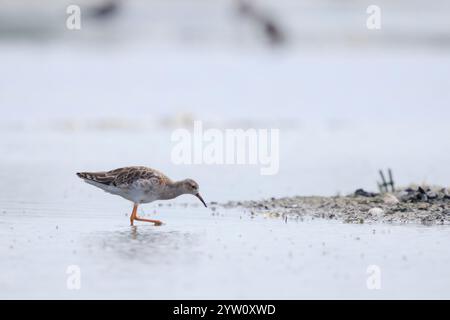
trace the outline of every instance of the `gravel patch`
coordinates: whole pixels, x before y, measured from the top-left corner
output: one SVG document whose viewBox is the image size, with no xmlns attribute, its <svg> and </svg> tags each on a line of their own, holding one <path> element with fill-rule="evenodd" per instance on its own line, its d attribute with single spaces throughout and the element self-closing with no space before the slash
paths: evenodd
<svg viewBox="0 0 450 320">
<path fill-rule="evenodd" d="M 243 207 L 249 209 L 252 214 L 264 214 L 268 216 L 288 218 L 306 216 L 341 220 L 347 223 L 381 222 L 386 223 L 419 223 L 427 225 L 440 224 L 450 224 L 450 196 L 447 188 L 410 187 L 391 193 L 372 193 L 359 189 L 353 194 L 346 196 L 326 197 L 312 196 L 308 197 L 300 196 L 268 199 L 259 201 L 231 201 L 225 204 L 224 207 Z"/>
</svg>

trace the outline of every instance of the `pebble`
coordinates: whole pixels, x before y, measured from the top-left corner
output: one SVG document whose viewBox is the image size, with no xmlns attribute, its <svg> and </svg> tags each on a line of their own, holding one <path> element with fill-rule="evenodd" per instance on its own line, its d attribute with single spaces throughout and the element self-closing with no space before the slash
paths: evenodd
<svg viewBox="0 0 450 320">
<path fill-rule="evenodd" d="M 397 197 L 389 193 L 387 193 L 383 198 L 384 203 L 391 205 L 394 205 L 399 203 L 400 202 L 397 198 Z"/>
<path fill-rule="evenodd" d="M 362 189 L 357 189 L 354 193 L 355 196 L 370 197 L 375 197 L 377 194 L 376 193 L 368 192 Z"/>
<path fill-rule="evenodd" d="M 427 203 L 419 203 L 417 206 L 418 209 L 421 210 L 426 210 L 431 206 Z"/>
<path fill-rule="evenodd" d="M 384 214 L 384 210 L 383 209 L 378 207 L 373 207 L 375 208 L 372 208 L 367 212 L 373 216 L 382 216 Z"/>
</svg>

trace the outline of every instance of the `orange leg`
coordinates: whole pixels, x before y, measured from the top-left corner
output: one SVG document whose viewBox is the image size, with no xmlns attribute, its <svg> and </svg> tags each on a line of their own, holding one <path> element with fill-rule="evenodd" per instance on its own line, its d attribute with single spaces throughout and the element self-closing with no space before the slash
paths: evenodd
<svg viewBox="0 0 450 320">
<path fill-rule="evenodd" d="M 136 204 L 134 204 L 133 210 L 131 215 L 130 218 L 130 225 L 132 226 L 134 225 L 134 221 L 136 217 L 138 205 Z"/>
<path fill-rule="evenodd" d="M 134 220 L 138 221 L 142 221 L 154 223 L 155 226 L 159 226 L 162 225 L 162 222 L 158 220 L 147 219 L 141 218 L 137 216 L 137 211 L 138 205 L 136 204 L 134 204 L 133 210 L 130 218 L 131 226 L 135 225 L 134 224 Z"/>
</svg>

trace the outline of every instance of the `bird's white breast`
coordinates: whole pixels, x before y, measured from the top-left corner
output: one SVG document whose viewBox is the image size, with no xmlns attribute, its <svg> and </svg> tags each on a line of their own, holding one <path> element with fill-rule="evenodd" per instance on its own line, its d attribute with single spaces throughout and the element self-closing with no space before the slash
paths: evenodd
<svg viewBox="0 0 450 320">
<path fill-rule="evenodd" d="M 125 188 L 121 188 L 119 195 L 135 203 L 147 203 L 152 202 L 159 199 L 159 196 L 161 187 L 159 184 L 155 184 L 155 181 L 149 180 L 138 180 Z"/>
</svg>

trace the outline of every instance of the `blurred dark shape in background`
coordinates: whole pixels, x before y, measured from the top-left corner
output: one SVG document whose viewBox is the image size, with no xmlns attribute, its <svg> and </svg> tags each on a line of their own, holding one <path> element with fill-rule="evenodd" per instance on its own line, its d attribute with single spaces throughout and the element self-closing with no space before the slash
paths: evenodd
<svg viewBox="0 0 450 320">
<path fill-rule="evenodd" d="M 279 46 L 285 43 L 286 38 L 284 32 L 281 27 L 280 22 L 274 18 L 270 16 L 255 4 L 249 1 L 243 0 L 238 0 L 237 5 L 238 11 L 241 16 L 250 20 L 254 23 L 258 25 L 259 27 L 264 33 L 270 44 L 274 46 Z"/>
<path fill-rule="evenodd" d="M 225 50 L 246 47 L 258 47 L 267 51 L 267 44 L 279 47 L 289 44 L 289 50 L 295 51 L 297 47 L 326 48 L 406 48 L 429 47 L 447 51 L 450 46 L 450 6 L 448 0 L 435 0 L 431 8 L 425 0 L 412 2 L 404 0 L 395 1 L 379 0 L 376 5 L 380 8 L 381 26 L 380 30 L 369 30 L 366 25 L 369 15 L 366 10 L 371 3 L 363 1 L 293 0 L 214 0 L 173 0 L 169 1 L 153 0 L 78 0 L 74 3 L 69 0 L 0 0 L 0 40 L 21 38 L 39 42 L 43 39 L 86 40 L 90 46 L 93 40 L 120 41 L 122 47 L 125 41 L 149 45 L 200 46 L 204 48 L 215 48 L 219 45 Z M 65 28 L 66 12 L 67 7 L 74 4 L 79 5 L 81 9 L 83 31 L 76 34 Z M 111 19 L 114 23 L 102 24 L 95 21 L 108 20 L 113 17 L 118 19 Z"/>
<path fill-rule="evenodd" d="M 92 11 L 92 16 L 99 19 L 110 18 L 117 15 L 120 10 L 120 5 L 118 0 L 110 0 L 104 3 L 103 3 L 98 6 L 93 8 Z"/>
</svg>

